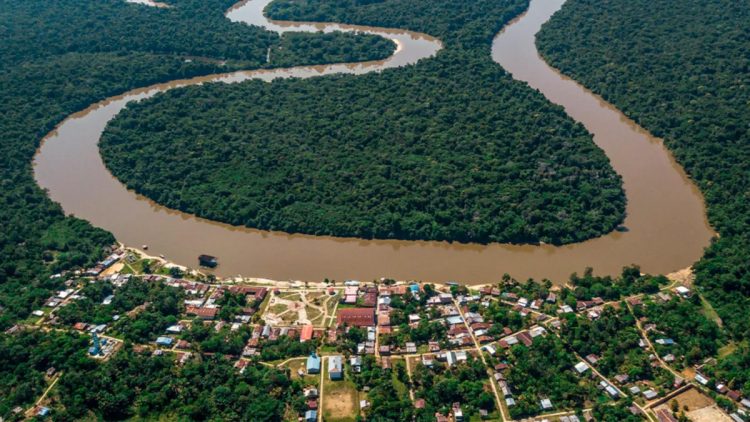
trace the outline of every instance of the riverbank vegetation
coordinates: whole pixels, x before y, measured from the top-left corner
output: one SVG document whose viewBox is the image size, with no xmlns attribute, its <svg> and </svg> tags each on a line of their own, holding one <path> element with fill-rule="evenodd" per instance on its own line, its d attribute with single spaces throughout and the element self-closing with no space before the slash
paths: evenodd
<svg viewBox="0 0 750 422">
<path fill-rule="evenodd" d="M 310 1 L 273 3 L 268 10 L 273 18 L 336 21 L 413 29 L 439 37 L 446 46 L 437 56 L 412 66 L 359 76 L 330 76 L 304 80 L 252 81 L 232 86 L 213 84 L 174 90 L 129 107 L 111 122 L 102 139 L 102 153 L 108 167 L 127 186 L 171 208 L 236 225 L 289 232 L 353 237 L 463 241 L 567 244 L 598 236 L 613 230 L 623 219 L 625 202 L 620 180 L 586 131 L 541 95 L 509 77 L 489 56 L 490 42 L 497 29 L 527 6 L 525 1 L 427 2 L 326 2 Z"/>
<path fill-rule="evenodd" d="M 294 47 L 274 34 L 255 27 L 230 23 L 222 14 L 232 4 L 232 0 L 190 1 L 184 0 L 174 2 L 175 7 L 165 10 L 130 4 L 118 0 L 100 1 L 5 1 L 0 11 L 0 25 L 3 41 L 0 47 L 0 201 L 0 219 L 3 223 L 0 240 L 0 328 L 6 327 L 15 319 L 25 317 L 47 297 L 50 290 L 58 288 L 61 282 L 46 278 L 53 273 L 90 264 L 102 254 L 102 247 L 115 241 L 111 235 L 77 219 L 65 218 L 59 206 L 50 201 L 32 178 L 31 159 L 42 137 L 66 116 L 104 98 L 126 90 L 162 81 L 225 71 L 242 66 L 262 66 L 269 48 L 284 47 L 284 66 L 293 64 Z M 333 34 L 329 35 L 312 34 L 303 36 L 316 40 L 317 50 L 296 36 L 291 41 L 303 41 L 300 48 L 305 51 L 294 63 L 301 64 L 355 59 L 366 60 L 388 56 L 394 48 L 391 42 L 378 37 Z M 223 67 L 219 62 L 223 60 L 230 60 Z"/>
<path fill-rule="evenodd" d="M 727 334 L 736 341 L 750 339 L 750 216 L 750 112 L 750 58 L 747 41 L 750 36 L 750 8 L 747 3 L 724 0 L 674 2 L 639 0 L 570 0 L 544 27 L 538 37 L 540 51 L 550 63 L 602 96 L 656 136 L 661 137 L 705 195 L 710 222 L 720 234 L 694 268 L 697 286 L 719 315 Z M 731 371 L 737 379 L 749 379 L 750 368 L 744 366 L 744 376 Z M 730 362 L 742 361 L 741 357 L 729 355 Z M 745 385 L 744 394 L 750 394 L 750 386 Z"/>
<path fill-rule="evenodd" d="M 46 386 L 42 377 L 51 365 L 62 371 L 69 366 L 63 358 L 76 360 L 83 365 L 74 381 L 77 395 L 86 385 L 88 401 L 65 402 L 65 407 L 72 416 L 55 415 L 54 420 L 80 419 L 90 408 L 97 415 L 103 414 L 95 396 L 99 391 L 89 383 L 92 372 L 100 369 L 85 355 L 88 338 L 42 331 L 31 335 L 1 333 L 16 323 L 23 323 L 33 310 L 40 309 L 54 291 L 65 289 L 65 277 L 50 278 L 51 274 L 87 267 L 105 254 L 105 247 L 115 242 L 110 233 L 92 227 L 88 222 L 65 216 L 60 207 L 49 199 L 33 180 L 31 161 L 42 137 L 65 117 L 109 96 L 158 82 L 226 71 L 236 68 L 378 59 L 390 55 L 394 48 L 391 42 L 378 37 L 332 34 L 314 34 L 284 38 L 258 28 L 231 23 L 222 15 L 234 0 L 173 0 L 171 9 L 157 9 L 116 0 L 4 0 L 0 11 L 0 129 L 0 315 L 0 417 L 10 419 L 13 407 L 30 405 Z M 111 307 L 98 305 L 102 292 L 86 290 L 92 297 L 60 315 L 67 321 L 105 322 L 111 318 Z M 147 328 L 134 324 L 127 329 L 139 338 Z M 138 386 L 124 379 L 125 386 L 119 385 L 128 395 Z M 270 64 L 265 64 L 267 49 L 278 50 Z M 208 418 L 223 419 L 217 414 L 206 413 Z M 138 381 L 159 382 L 142 377 Z M 114 298 L 113 307 L 122 299 Z M 130 412 L 126 405 L 120 410 Z"/>
</svg>

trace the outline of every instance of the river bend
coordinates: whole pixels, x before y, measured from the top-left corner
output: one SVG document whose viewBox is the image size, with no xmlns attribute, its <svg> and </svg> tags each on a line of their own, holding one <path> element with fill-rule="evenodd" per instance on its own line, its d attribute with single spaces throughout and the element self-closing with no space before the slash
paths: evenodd
<svg viewBox="0 0 750 422">
<path fill-rule="evenodd" d="M 108 172 L 99 153 L 98 143 L 105 126 L 128 102 L 140 100 L 172 88 L 208 82 L 239 82 L 253 78 L 269 81 L 282 77 L 310 77 L 338 73 L 359 74 L 410 65 L 434 55 L 443 47 L 438 39 L 411 31 L 337 24 L 282 22 L 265 19 L 262 9 L 272 0 L 252 0 L 238 4 L 227 12 L 227 18 L 275 31 L 356 31 L 380 35 L 394 41 L 398 46 L 394 55 L 383 61 L 236 72 L 169 82 L 135 90 L 107 99 L 69 117 L 45 138 L 34 160 L 35 179 L 65 211 L 113 233 L 118 240 L 130 246 L 149 245 L 151 253 L 160 254 L 179 264 L 195 267 L 197 255 L 205 253 L 219 257 L 217 275 L 271 278 L 276 280 L 371 279 L 386 277 L 440 282 L 454 280 L 469 283 L 495 282 L 506 272 L 520 279 L 530 277 L 564 282 L 568 275 L 591 265 L 600 274 L 618 274 L 623 266 L 638 263 L 646 273 L 666 273 L 686 267 L 698 259 L 714 234 L 707 222 L 702 195 L 662 143 L 597 96 L 548 66 L 538 55 L 534 42 L 538 29 L 561 7 L 565 0 L 532 0 L 528 11 L 508 25 L 494 38 L 491 57 L 519 80 L 524 81 L 558 105 L 593 134 L 595 143 L 606 153 L 615 171 L 622 176 L 628 202 L 625 224 L 628 230 L 566 246 L 489 244 L 485 245 L 422 241 L 370 240 L 289 234 L 225 225 L 166 208 L 128 189 Z M 136 0 L 145 4 L 159 5 L 148 0 Z"/>
</svg>

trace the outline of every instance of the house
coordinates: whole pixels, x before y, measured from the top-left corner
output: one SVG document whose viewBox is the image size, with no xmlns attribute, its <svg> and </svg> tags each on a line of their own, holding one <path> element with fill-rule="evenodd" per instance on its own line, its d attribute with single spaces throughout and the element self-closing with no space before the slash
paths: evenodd
<svg viewBox="0 0 750 422">
<path fill-rule="evenodd" d="M 611 385 L 607 382 L 603 380 L 599 382 L 599 384 L 601 388 L 605 390 L 611 397 L 615 399 L 619 397 L 619 392 Z"/>
<path fill-rule="evenodd" d="M 421 398 L 416 400 L 415 399 L 414 406 L 417 409 L 423 409 L 426 405 L 426 401 L 423 399 Z"/>
<path fill-rule="evenodd" d="M 528 331 L 524 331 L 517 334 L 517 338 L 526 346 L 529 347 L 533 344 L 533 340 L 531 336 Z"/>
<path fill-rule="evenodd" d="M 311 340 L 313 336 L 313 325 L 309 324 L 303 327 L 300 334 L 300 342 L 304 343 L 305 342 Z"/>
<path fill-rule="evenodd" d="M 447 362 L 449 366 L 453 366 L 457 363 L 456 354 L 455 352 L 451 351 L 450 351 L 445 354 L 446 363 Z"/>
<path fill-rule="evenodd" d="M 529 333 L 533 339 L 534 338 L 544 335 L 546 331 L 544 327 L 538 326 L 539 327 L 535 327 L 530 330 L 529 329 Z"/>
<path fill-rule="evenodd" d="M 497 351 L 495 347 L 492 345 L 486 345 L 481 348 L 484 350 L 490 355 L 495 355 Z"/>
<path fill-rule="evenodd" d="M 585 362 L 581 361 L 574 366 L 575 369 L 578 374 L 582 374 L 586 372 L 589 368 L 589 367 Z"/>
<path fill-rule="evenodd" d="M 542 400 L 541 398 L 540 405 L 542 410 L 545 411 L 551 410 L 553 408 L 551 400 L 548 398 L 543 398 Z"/>
<path fill-rule="evenodd" d="M 313 352 L 307 359 L 306 364 L 306 369 L 308 374 L 315 374 L 320 373 L 321 363 L 320 357 Z"/>
<path fill-rule="evenodd" d="M 178 334 L 182 332 L 183 328 L 181 325 L 177 324 L 167 327 L 166 332 L 172 334 Z"/>
<path fill-rule="evenodd" d="M 702 385 L 707 385 L 709 381 L 709 379 L 699 373 L 696 373 L 695 377 L 695 381 L 699 382 Z"/>
<path fill-rule="evenodd" d="M 173 341 L 172 337 L 161 336 L 156 339 L 156 344 L 160 346 L 166 347 L 170 347 L 172 345 Z"/>
<path fill-rule="evenodd" d="M 454 325 L 463 324 L 464 321 L 463 320 L 460 316 L 451 316 L 445 319 L 447 321 L 449 325 Z"/>
<path fill-rule="evenodd" d="M 317 411 L 315 410 L 309 410 L 305 412 L 305 422 L 317 422 Z"/>
<path fill-rule="evenodd" d="M 314 387 L 310 387 L 303 390 L 303 394 L 306 399 L 314 399 L 318 397 L 319 393 L 318 394 L 318 389 Z"/>
<path fill-rule="evenodd" d="M 343 360 L 342 356 L 330 356 L 328 360 L 328 372 L 330 380 L 339 380 L 343 379 Z"/>
<path fill-rule="evenodd" d="M 649 390 L 643 391 L 642 394 L 647 400 L 652 400 L 659 396 L 658 395 L 654 390 L 650 389 Z"/>
<path fill-rule="evenodd" d="M 407 342 L 405 345 L 407 354 L 416 354 L 417 352 L 417 347 L 415 343 L 413 342 Z"/>
<path fill-rule="evenodd" d="M 376 324 L 375 312 L 373 308 L 350 308 L 346 309 L 342 309 L 338 311 L 337 322 L 340 325 L 344 325 L 362 327 L 366 327 L 375 326 Z"/>
<path fill-rule="evenodd" d="M 206 320 L 213 320 L 218 312 L 218 308 L 201 307 L 191 306 L 186 306 L 186 314 L 195 316 L 201 319 Z"/>
<path fill-rule="evenodd" d="M 643 304 L 641 298 L 637 297 L 630 297 L 632 298 L 628 298 L 627 301 L 632 307 L 642 306 Z"/>
<path fill-rule="evenodd" d="M 625 384 L 628 381 L 629 377 L 627 374 L 619 374 L 614 377 L 615 381 L 616 381 L 621 384 Z"/>
<path fill-rule="evenodd" d="M 392 369 L 392 363 L 390 358 L 388 357 L 382 357 L 380 363 L 382 369 Z"/>
<path fill-rule="evenodd" d="M 362 361 L 362 357 L 360 356 L 351 356 L 350 359 L 350 367 L 351 365 L 353 371 L 355 372 L 359 372 L 361 371 Z"/>
<path fill-rule="evenodd" d="M 688 298 L 691 294 L 690 289 L 684 286 L 678 286 L 674 289 L 676 293 L 684 298 Z"/>
</svg>

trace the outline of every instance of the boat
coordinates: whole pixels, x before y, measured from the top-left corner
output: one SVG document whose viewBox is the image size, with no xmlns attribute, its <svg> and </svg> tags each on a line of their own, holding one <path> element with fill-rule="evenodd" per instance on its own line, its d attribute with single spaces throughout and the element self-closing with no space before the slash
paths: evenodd
<svg viewBox="0 0 750 422">
<path fill-rule="evenodd" d="M 216 257 L 209 255 L 201 254 L 198 258 L 200 266 L 212 268 L 214 268 L 218 265 L 218 261 Z"/>
</svg>

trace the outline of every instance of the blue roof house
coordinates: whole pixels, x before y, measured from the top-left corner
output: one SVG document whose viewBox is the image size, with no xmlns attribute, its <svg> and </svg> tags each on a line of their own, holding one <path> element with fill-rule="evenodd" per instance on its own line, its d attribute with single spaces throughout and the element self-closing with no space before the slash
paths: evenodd
<svg viewBox="0 0 750 422">
<path fill-rule="evenodd" d="M 317 411 L 315 410 L 309 410 L 305 412 L 305 422 L 316 422 L 317 420 Z"/>
<path fill-rule="evenodd" d="M 321 360 L 319 356 L 317 356 L 314 351 L 307 359 L 306 368 L 308 374 L 315 374 L 320 373 L 321 364 Z"/>
</svg>

